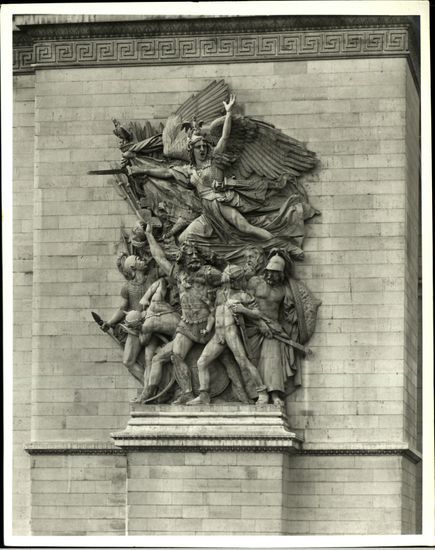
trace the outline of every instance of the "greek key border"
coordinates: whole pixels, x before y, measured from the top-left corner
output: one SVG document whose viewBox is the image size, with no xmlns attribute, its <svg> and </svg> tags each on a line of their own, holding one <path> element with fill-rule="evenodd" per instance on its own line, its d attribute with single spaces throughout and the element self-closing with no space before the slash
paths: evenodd
<svg viewBox="0 0 435 550">
<path fill-rule="evenodd" d="M 265 33 L 209 35 L 201 36 L 161 36 L 112 38 L 65 39 L 45 40 L 38 39 L 31 45 L 15 45 L 13 64 L 15 73 L 31 72 L 36 68 L 53 68 L 138 65 L 199 63 L 296 60 L 318 58 L 337 58 L 397 56 L 407 56 L 411 54 L 409 34 L 406 25 L 392 28 L 371 28 L 269 32 Z"/>
</svg>

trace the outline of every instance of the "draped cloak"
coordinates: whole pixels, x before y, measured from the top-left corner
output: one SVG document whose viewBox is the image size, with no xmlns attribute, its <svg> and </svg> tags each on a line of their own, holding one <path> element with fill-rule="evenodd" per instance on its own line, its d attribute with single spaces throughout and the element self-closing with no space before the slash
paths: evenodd
<svg viewBox="0 0 435 550">
<path fill-rule="evenodd" d="M 300 196 L 295 194 L 284 196 L 280 193 L 272 195 L 269 191 L 269 181 L 265 178 L 256 177 L 246 180 L 231 178 L 225 178 L 225 187 L 219 190 L 213 188 L 213 165 L 201 171 L 190 165 L 170 167 L 172 174 L 177 183 L 188 189 L 194 188 L 201 202 L 202 214 L 195 219 L 189 227 L 190 238 L 203 245 L 210 244 L 213 239 L 214 250 L 218 253 L 224 253 L 228 259 L 233 260 L 237 253 L 233 248 L 240 250 L 244 243 L 252 241 L 252 235 L 245 233 L 225 219 L 221 209 L 223 205 L 230 206 L 244 215 L 248 222 L 257 227 L 266 229 L 273 234 L 273 239 L 267 242 L 267 247 L 286 246 L 292 240 L 294 249 L 301 243 L 304 233 L 304 220 L 314 215 L 316 211 L 307 203 L 302 202 Z"/>
<path fill-rule="evenodd" d="M 302 384 L 301 369 L 301 355 L 300 351 L 275 338 L 268 338 L 261 334 L 255 324 L 251 323 L 247 328 L 250 346 L 254 361 L 267 388 L 268 392 L 277 391 L 284 395 L 289 395 Z M 300 344 L 305 344 L 310 338 L 314 331 L 317 309 L 320 303 L 300 280 L 289 278 L 284 284 L 284 297 L 280 307 L 278 321 L 288 338 Z"/>
</svg>

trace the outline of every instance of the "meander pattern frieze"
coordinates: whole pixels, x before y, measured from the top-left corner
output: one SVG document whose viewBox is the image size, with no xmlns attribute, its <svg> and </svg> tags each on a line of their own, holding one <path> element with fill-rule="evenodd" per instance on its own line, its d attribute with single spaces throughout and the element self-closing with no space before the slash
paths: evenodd
<svg viewBox="0 0 435 550">
<path fill-rule="evenodd" d="M 14 47 L 13 52 L 13 69 L 14 73 L 30 72 L 34 63 L 34 48 L 31 46 L 20 46 L 18 47 Z"/>
<path fill-rule="evenodd" d="M 140 38 L 97 38 L 93 39 L 36 41 L 31 47 L 18 45 L 14 50 L 14 72 L 28 72 L 34 68 L 94 66 L 111 65 L 139 65 L 169 63 L 235 62 L 242 61 L 283 60 L 293 60 L 314 58 L 406 55 L 410 54 L 408 31 L 406 27 L 384 29 L 361 29 L 298 31 L 240 35 L 231 34 L 200 36 L 167 36 Z"/>
</svg>

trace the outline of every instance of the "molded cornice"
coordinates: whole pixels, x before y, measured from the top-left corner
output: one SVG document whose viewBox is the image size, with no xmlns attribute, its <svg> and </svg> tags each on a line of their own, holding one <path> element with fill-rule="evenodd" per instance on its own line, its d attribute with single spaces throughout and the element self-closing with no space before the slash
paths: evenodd
<svg viewBox="0 0 435 550">
<path fill-rule="evenodd" d="M 31 72 L 39 68 L 57 68 L 171 64 L 189 64 L 227 62 L 280 61 L 331 58 L 386 57 L 408 57 L 415 76 L 419 74 L 419 17 L 330 16 L 272 16 L 266 17 L 191 18 L 89 23 L 21 25 L 14 35 L 14 73 Z"/>
</svg>

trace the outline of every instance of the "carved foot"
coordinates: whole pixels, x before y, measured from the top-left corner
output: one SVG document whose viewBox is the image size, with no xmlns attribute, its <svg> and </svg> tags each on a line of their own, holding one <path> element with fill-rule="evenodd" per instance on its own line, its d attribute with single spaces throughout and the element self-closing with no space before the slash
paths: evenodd
<svg viewBox="0 0 435 550">
<path fill-rule="evenodd" d="M 157 386 L 155 385 L 152 385 L 145 387 L 140 395 L 140 396 L 133 400 L 133 402 L 142 403 L 147 400 L 154 396 L 157 390 Z"/>
<path fill-rule="evenodd" d="M 205 391 L 201 391 L 199 395 L 195 398 L 187 402 L 186 405 L 195 405 L 210 404 L 210 397 L 209 393 Z"/>
<path fill-rule="evenodd" d="M 193 400 L 194 396 L 192 392 L 187 392 L 189 393 L 184 393 L 182 394 L 172 403 L 173 405 L 186 404 L 188 401 Z"/>
<path fill-rule="evenodd" d="M 275 397 L 277 396 L 273 397 L 273 403 L 276 407 L 283 408 L 284 406 L 284 401 L 279 397 Z"/>
<path fill-rule="evenodd" d="M 267 391 L 261 391 L 260 393 L 259 391 L 259 396 L 256 403 L 257 406 L 266 405 L 268 404 L 269 398 Z"/>
</svg>

